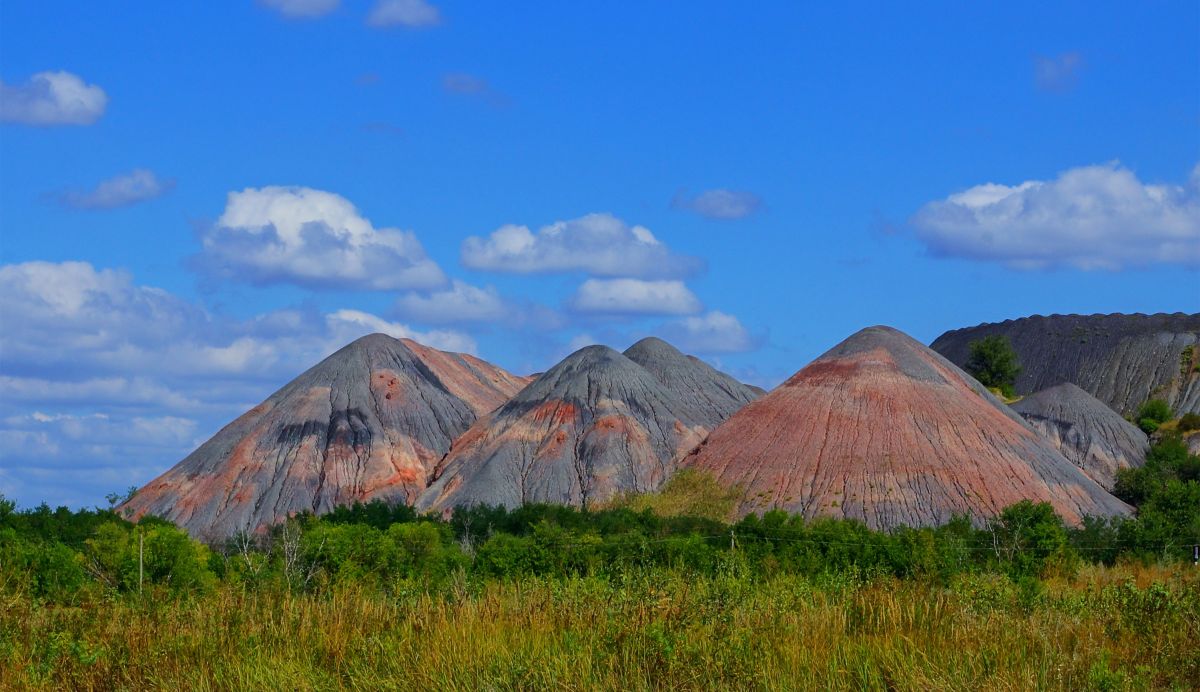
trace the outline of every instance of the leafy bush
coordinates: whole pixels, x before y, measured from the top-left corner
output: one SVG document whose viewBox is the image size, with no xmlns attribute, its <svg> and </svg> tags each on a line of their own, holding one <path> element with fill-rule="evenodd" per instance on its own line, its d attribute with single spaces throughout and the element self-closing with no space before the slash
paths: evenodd
<svg viewBox="0 0 1200 692">
<path fill-rule="evenodd" d="M 1168 403 L 1160 399 L 1152 399 L 1142 404 L 1135 417 L 1140 428 L 1148 434 L 1154 433 L 1164 423 L 1172 419 L 1172 412 Z"/>
<path fill-rule="evenodd" d="M 1008 338 L 1002 335 L 992 335 L 969 343 L 970 354 L 964 369 L 986 387 L 998 389 L 1008 398 L 1014 395 L 1013 385 L 1022 368 Z"/>
</svg>

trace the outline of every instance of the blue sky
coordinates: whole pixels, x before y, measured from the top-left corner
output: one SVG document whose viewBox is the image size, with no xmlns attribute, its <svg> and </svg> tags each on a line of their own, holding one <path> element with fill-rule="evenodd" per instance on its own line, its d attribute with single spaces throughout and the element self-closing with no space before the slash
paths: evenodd
<svg viewBox="0 0 1200 692">
<path fill-rule="evenodd" d="M 496 4 L 429 0 L 246 0 L 130 5 L 100 2 L 3 3 L 0 12 L 0 492 L 22 504 L 101 505 L 103 494 L 146 482 L 234 417 L 345 341 L 378 329 L 477 354 L 520 373 L 542 370 L 577 346 L 599 341 L 622 349 L 643 334 L 659 334 L 750 382 L 772 386 L 863 325 L 890 324 L 927 343 L 946 329 L 1033 314 L 1200 310 L 1200 6 L 1194 3 L 865 4 L 660 2 L 641 7 L 577 3 Z"/>
</svg>

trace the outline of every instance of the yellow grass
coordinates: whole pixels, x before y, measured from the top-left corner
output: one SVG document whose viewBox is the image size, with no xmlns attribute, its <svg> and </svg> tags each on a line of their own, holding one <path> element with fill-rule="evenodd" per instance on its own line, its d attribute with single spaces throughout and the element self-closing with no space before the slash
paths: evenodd
<svg viewBox="0 0 1200 692">
<path fill-rule="evenodd" d="M 1200 682 L 1200 574 L 1189 565 L 1177 568 L 1086 568 L 1076 577 L 1028 589 L 993 575 L 964 578 L 947 587 L 894 579 L 861 583 L 845 578 L 812 581 L 783 575 L 759 582 L 744 575 L 707 577 L 660 571 L 613 579 L 588 578 L 470 583 L 463 577 L 432 589 L 401 583 L 386 592 L 343 586 L 322 594 L 254 593 L 229 586 L 189 599 L 110 597 L 75 608 L 39 608 L 16 594 L 0 594 L 0 686 L 9 689 L 403 689 L 436 690 L 519 689 L 618 690 L 661 689 L 829 689 L 972 690 L 1189 688 Z"/>
</svg>

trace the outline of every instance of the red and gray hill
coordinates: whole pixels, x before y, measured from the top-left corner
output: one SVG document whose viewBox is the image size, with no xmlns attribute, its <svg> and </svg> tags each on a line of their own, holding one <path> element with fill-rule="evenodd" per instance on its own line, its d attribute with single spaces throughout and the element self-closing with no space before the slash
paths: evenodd
<svg viewBox="0 0 1200 692">
<path fill-rule="evenodd" d="M 678 457 L 696 445 L 706 434 L 756 395 L 750 388 L 654 338 L 637 343 L 624 354 L 603 346 L 590 346 L 577 351 L 540 376 L 503 407 L 479 421 L 456 441 L 448 457 L 439 465 L 435 480 L 417 502 L 418 509 L 439 509 L 480 504 L 515 506 L 536 501 L 586 506 L 605 501 L 622 492 L 654 491 L 673 471 Z"/>
<path fill-rule="evenodd" d="M 1105 404 L 1073 384 L 1063 383 L 1028 396 L 1012 405 L 1012 409 L 1020 414 L 1028 424 L 1054 445 L 1063 455 L 1106 489 L 1112 490 L 1118 470 L 1144 465 L 1149 445 L 1148 438 L 1142 431 L 1119 415 Z"/>
<path fill-rule="evenodd" d="M 939 524 L 960 513 L 980 521 L 1021 500 L 1048 501 L 1070 523 L 1085 516 L 1125 515 L 1129 510 L 1024 424 L 1019 417 L 946 359 L 897 330 L 876 326 L 858 332 L 817 359 L 767 395 L 741 409 L 717 429 L 681 463 L 711 472 L 724 484 L 741 488 L 740 514 L 779 509 L 809 517 L 826 516 L 859 519 L 875 529 Z"/>
<path fill-rule="evenodd" d="M 409 340 L 374 334 L 355 341 L 323 360 L 230 424 L 172 468 L 142 488 L 122 509 L 130 516 L 155 515 L 169 519 L 198 537 L 214 539 L 276 523 L 299 511 L 325 512 L 340 504 L 377 499 L 413 503 L 454 438 L 525 386 L 528 381 L 470 355 L 442 352 Z"/>
<path fill-rule="evenodd" d="M 1200 412 L 1200 314 L 1169 314 L 1115 314 L 1034 316 L 949 331 L 937 338 L 931 347 L 961 368 L 967 362 L 971 342 L 993 335 L 1007 336 L 1017 354 L 1023 369 L 1014 384 L 1018 394 L 1030 394 L 1064 382 L 1072 382 L 1122 415 L 1132 415 L 1148 398 L 1166 399 L 1178 416 L 1188 412 Z"/>
</svg>

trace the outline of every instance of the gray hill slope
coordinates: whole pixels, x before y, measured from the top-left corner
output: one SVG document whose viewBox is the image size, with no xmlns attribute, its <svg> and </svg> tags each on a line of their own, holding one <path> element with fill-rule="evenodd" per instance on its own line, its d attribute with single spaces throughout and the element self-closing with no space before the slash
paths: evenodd
<svg viewBox="0 0 1200 692">
<path fill-rule="evenodd" d="M 1061 453 L 1107 490 L 1114 488 L 1116 473 L 1121 469 L 1140 466 L 1144 463 L 1149 445 L 1147 436 L 1103 403 L 1073 384 L 1063 383 L 1028 396 L 1012 405 L 1027 423 L 1058 448 Z"/>
<path fill-rule="evenodd" d="M 575 352 L 543 374 L 499 410 L 478 422 L 456 441 L 449 455 L 439 464 L 432 484 L 416 503 L 419 509 L 438 509 L 479 504 L 514 506 L 532 502 L 549 502 L 585 506 L 608 500 L 620 493 L 653 491 L 674 471 L 676 459 L 697 444 L 713 428 L 753 396 L 753 392 L 731 378 L 689 358 L 660 340 L 644 340 L 627 351 L 631 357 L 604 346 L 590 346 Z"/>
<path fill-rule="evenodd" d="M 121 509 L 129 516 L 156 515 L 171 520 L 202 539 L 219 539 L 243 530 L 255 530 L 302 511 L 325 512 L 340 504 L 379 499 L 391 502 L 412 502 L 424 488 L 436 462 L 449 450 L 452 439 L 524 386 L 526 380 L 471 356 L 438 351 L 408 340 L 375 334 L 354 341 L 304 373 L 213 436 L 175 466 L 145 486 Z"/>
<path fill-rule="evenodd" d="M 1122 415 L 1131 415 L 1148 398 L 1166 399 L 1178 415 L 1187 412 L 1200 412 L 1200 314 L 1039 315 L 950 331 L 937 338 L 931 347 L 961 368 L 969 358 L 969 343 L 995 333 L 1009 338 L 1024 368 L 1014 385 L 1019 394 L 1030 394 L 1064 382 L 1075 384 Z"/>
</svg>

